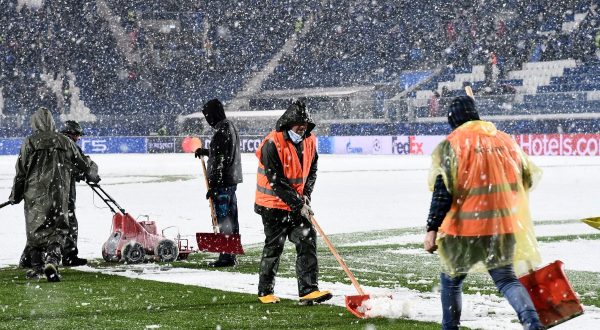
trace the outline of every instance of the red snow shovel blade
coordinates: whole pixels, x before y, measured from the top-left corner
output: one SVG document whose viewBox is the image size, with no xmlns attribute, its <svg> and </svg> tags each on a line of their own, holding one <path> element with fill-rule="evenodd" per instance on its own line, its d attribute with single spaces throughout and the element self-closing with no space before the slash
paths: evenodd
<svg viewBox="0 0 600 330">
<path fill-rule="evenodd" d="M 549 328 L 583 314 L 583 309 L 563 270 L 563 263 L 558 260 L 546 266 L 519 278 L 520 282 L 525 286 L 531 298 L 538 313 L 540 320 L 545 327 Z"/>
<path fill-rule="evenodd" d="M 196 236 L 199 250 L 203 251 L 233 254 L 244 254 L 243 248 L 241 244 L 241 238 L 239 234 L 232 234 L 210 233 L 197 233 Z"/>
<path fill-rule="evenodd" d="M 351 313 L 359 318 L 366 318 L 366 317 L 365 313 L 367 309 L 363 307 L 362 306 L 363 302 L 370 299 L 370 295 L 357 295 L 353 296 L 347 296 L 345 297 L 345 301 L 346 307 Z"/>
</svg>

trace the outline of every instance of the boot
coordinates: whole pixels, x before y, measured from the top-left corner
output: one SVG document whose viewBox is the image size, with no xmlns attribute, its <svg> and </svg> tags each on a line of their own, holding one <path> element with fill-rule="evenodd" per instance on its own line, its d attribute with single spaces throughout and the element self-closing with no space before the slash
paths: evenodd
<svg viewBox="0 0 600 330">
<path fill-rule="evenodd" d="M 41 269 L 30 269 L 26 272 L 25 276 L 27 280 L 39 280 L 43 275 L 43 270 Z"/>
<path fill-rule="evenodd" d="M 58 271 L 58 267 L 54 264 L 50 263 L 47 263 L 44 269 L 44 273 L 48 282 L 59 282 L 61 281 L 61 277 Z"/>
<path fill-rule="evenodd" d="M 232 254 L 226 254 L 222 253 L 217 260 L 208 264 L 209 267 L 234 267 L 238 265 L 236 255 Z"/>
<path fill-rule="evenodd" d="M 268 294 L 270 295 L 263 296 L 259 296 L 258 298 L 261 303 L 266 304 L 279 303 L 281 299 L 273 294 Z"/>
<path fill-rule="evenodd" d="M 62 265 L 66 267 L 73 266 L 82 266 L 87 264 L 87 259 L 76 257 L 78 256 L 64 256 L 62 260 Z"/>
<path fill-rule="evenodd" d="M 332 298 L 332 295 L 330 291 L 318 291 L 318 290 L 310 293 L 301 297 L 300 298 L 300 304 L 307 305 L 311 305 L 315 303 L 319 303 L 323 302 Z"/>
<path fill-rule="evenodd" d="M 38 280 L 44 275 L 43 269 L 44 265 L 42 259 L 42 254 L 39 249 L 30 248 L 26 254 L 25 250 L 20 260 L 26 259 L 29 261 L 30 265 L 29 265 L 31 269 L 26 272 L 26 278 L 30 280 Z"/>
<path fill-rule="evenodd" d="M 27 247 L 26 247 L 23 252 L 20 258 L 19 263 L 19 268 L 32 268 L 32 263 L 30 253 L 31 253 L 29 248 Z"/>
</svg>

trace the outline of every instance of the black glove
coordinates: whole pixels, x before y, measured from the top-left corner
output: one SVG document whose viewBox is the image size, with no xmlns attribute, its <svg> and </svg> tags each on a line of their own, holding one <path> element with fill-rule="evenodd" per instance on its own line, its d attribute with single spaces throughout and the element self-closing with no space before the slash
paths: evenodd
<svg viewBox="0 0 600 330">
<path fill-rule="evenodd" d="M 303 195 L 303 197 L 304 203 L 310 206 L 311 202 L 309 197 L 305 195 Z"/>
<path fill-rule="evenodd" d="M 86 180 L 86 182 L 96 184 L 101 181 L 101 178 L 97 174 L 95 175 L 87 175 Z"/>
<path fill-rule="evenodd" d="M 206 194 L 206 199 L 208 199 L 212 197 L 214 199 L 216 195 L 216 191 L 214 189 L 210 188 L 209 188 Z"/>
<path fill-rule="evenodd" d="M 195 158 L 201 158 L 203 156 L 209 156 L 210 152 L 209 153 L 209 149 L 203 148 L 201 147 L 196 149 L 194 155 L 195 153 Z"/>
<path fill-rule="evenodd" d="M 308 204 L 304 204 L 301 210 L 300 211 L 300 215 L 304 218 L 309 221 L 311 221 L 311 216 L 315 214 L 314 213 Z"/>
</svg>

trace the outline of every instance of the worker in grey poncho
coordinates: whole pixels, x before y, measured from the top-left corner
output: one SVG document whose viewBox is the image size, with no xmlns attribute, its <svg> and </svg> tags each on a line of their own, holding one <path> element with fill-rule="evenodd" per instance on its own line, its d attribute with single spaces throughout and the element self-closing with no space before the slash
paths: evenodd
<svg viewBox="0 0 600 330">
<path fill-rule="evenodd" d="M 31 126 L 34 133 L 23 140 L 16 166 L 16 173 L 11 194 L 8 200 L 13 204 L 17 204 L 24 200 L 24 206 L 26 225 L 27 241 L 31 248 L 30 254 L 32 269 L 27 271 L 26 278 L 35 279 L 45 275 L 49 282 L 61 281 L 57 266 L 61 261 L 61 250 L 68 232 L 68 202 L 73 170 L 87 173 L 88 181 L 98 182 L 99 178 L 96 173 L 90 173 L 90 167 L 74 142 L 67 137 L 55 131 L 55 124 L 51 114 L 46 108 L 40 108 L 31 116 Z"/>
</svg>

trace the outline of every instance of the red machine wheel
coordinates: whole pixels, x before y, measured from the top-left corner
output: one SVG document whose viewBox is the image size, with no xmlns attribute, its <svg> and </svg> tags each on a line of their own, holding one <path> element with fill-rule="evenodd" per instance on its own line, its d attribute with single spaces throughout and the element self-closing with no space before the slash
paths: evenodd
<svg viewBox="0 0 600 330">
<path fill-rule="evenodd" d="M 165 239 L 160 241 L 157 245 L 155 249 L 155 253 L 159 258 L 160 262 L 172 262 L 176 260 L 178 256 L 179 251 L 177 245 L 173 240 Z"/>
<path fill-rule="evenodd" d="M 133 264 L 140 263 L 144 261 L 145 253 L 143 246 L 141 244 L 132 242 L 124 246 L 122 253 L 122 258 L 125 262 Z"/>
</svg>

